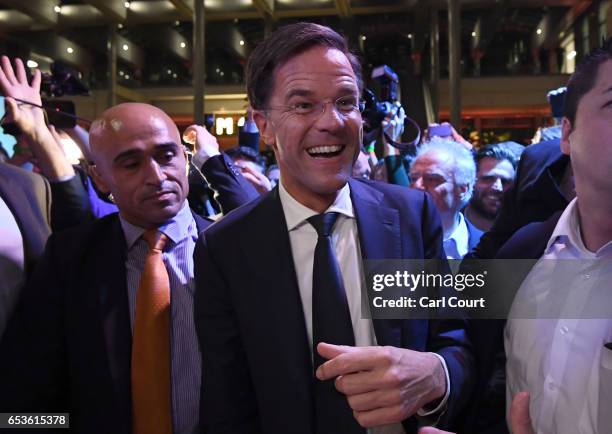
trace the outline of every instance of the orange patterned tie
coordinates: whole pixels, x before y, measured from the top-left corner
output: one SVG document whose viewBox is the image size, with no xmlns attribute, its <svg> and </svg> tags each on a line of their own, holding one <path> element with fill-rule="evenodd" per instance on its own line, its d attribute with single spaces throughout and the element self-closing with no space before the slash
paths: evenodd
<svg viewBox="0 0 612 434">
<path fill-rule="evenodd" d="M 131 380 L 132 390 L 133 434 L 172 434 L 171 395 L 170 321 L 170 287 L 168 273 L 162 258 L 162 251 L 167 241 L 167 236 L 154 229 L 145 232 L 142 237 L 148 244 L 150 249 L 146 257 L 137 293 L 132 348 Z"/>
</svg>

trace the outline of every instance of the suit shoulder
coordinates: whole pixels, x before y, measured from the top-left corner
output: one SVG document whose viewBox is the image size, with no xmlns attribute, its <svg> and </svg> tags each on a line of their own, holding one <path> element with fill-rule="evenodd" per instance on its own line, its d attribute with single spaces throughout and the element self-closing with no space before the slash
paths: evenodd
<svg viewBox="0 0 612 434">
<path fill-rule="evenodd" d="M 118 213 L 114 213 L 95 220 L 84 223 L 75 227 L 69 228 L 52 233 L 49 239 L 49 241 L 66 248 L 67 250 L 71 247 L 77 246 L 83 244 L 90 246 L 95 244 L 96 239 L 107 237 L 111 231 L 118 230 L 120 227 Z"/>
<path fill-rule="evenodd" d="M 546 221 L 529 223 L 516 231 L 500 249 L 495 258 L 502 259 L 537 259 L 542 255 L 547 244 L 552 234 L 563 211 L 559 211 L 554 214 Z"/>
<path fill-rule="evenodd" d="M 214 235 L 218 233 L 232 233 L 238 228 L 243 226 L 253 218 L 253 213 L 255 213 L 262 204 L 266 198 L 274 193 L 274 190 L 266 195 L 262 196 L 239 207 L 231 211 L 218 220 L 209 225 L 203 232 L 206 236 Z"/>
<path fill-rule="evenodd" d="M 361 179 L 355 179 L 354 181 L 365 188 L 371 188 L 385 195 L 385 198 L 394 201 L 409 201 L 409 202 L 422 204 L 425 197 L 425 193 L 415 189 L 405 186 L 398 185 L 371 180 Z"/>
<path fill-rule="evenodd" d="M 32 189 L 45 190 L 48 182 L 44 177 L 40 175 L 6 163 L 0 163 L 0 171 L 6 176 L 18 180 L 19 184 L 25 186 L 32 187 Z"/>
</svg>

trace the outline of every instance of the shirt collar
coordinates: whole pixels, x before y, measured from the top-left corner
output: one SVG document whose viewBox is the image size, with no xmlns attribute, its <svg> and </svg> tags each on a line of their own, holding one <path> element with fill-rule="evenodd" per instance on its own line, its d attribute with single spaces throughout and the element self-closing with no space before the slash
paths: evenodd
<svg viewBox="0 0 612 434">
<path fill-rule="evenodd" d="M 174 245 L 175 245 L 189 236 L 189 230 L 190 226 L 194 221 L 193 216 L 186 200 L 178 213 L 158 228 L 158 230 L 166 235 Z M 128 250 L 132 248 L 134 244 L 138 241 L 146 229 L 137 226 L 130 223 L 119 214 L 120 221 L 125 237 L 128 249 Z"/>
<path fill-rule="evenodd" d="M 282 180 L 279 183 L 279 195 L 287 224 L 288 230 L 291 231 L 304 223 L 309 218 L 317 214 L 317 212 L 303 205 L 291 196 L 284 187 Z M 350 188 L 347 182 L 344 187 L 339 191 L 334 201 L 331 205 L 325 212 L 336 212 L 350 218 L 354 218 L 354 212 L 350 194 Z"/>
<path fill-rule="evenodd" d="M 459 259 L 467 253 L 469 241 L 469 234 L 466 222 L 463 214 L 459 212 L 457 216 L 458 223 L 454 230 L 449 237 L 444 239 L 444 244 L 448 245 L 453 242 L 455 243 L 455 247 L 459 258 L 454 259 Z"/>
<path fill-rule="evenodd" d="M 561 215 L 549 240 L 546 247 L 546 253 L 550 250 L 553 245 L 559 242 L 565 242 L 578 250 L 583 255 L 590 257 L 597 257 L 604 254 L 604 250 L 608 250 L 611 246 L 612 242 L 607 243 L 594 253 L 587 249 L 582 239 L 580 227 L 580 220 L 578 211 L 577 198 L 574 198 L 565 209 Z"/>
</svg>

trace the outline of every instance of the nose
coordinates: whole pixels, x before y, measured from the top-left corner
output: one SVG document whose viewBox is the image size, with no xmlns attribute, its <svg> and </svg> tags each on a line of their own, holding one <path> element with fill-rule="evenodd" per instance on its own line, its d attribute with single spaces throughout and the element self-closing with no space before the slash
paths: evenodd
<svg viewBox="0 0 612 434">
<path fill-rule="evenodd" d="M 500 178 L 496 178 L 494 182 L 491 187 L 494 190 L 499 191 L 503 191 L 503 187 L 502 182 Z"/>
<path fill-rule="evenodd" d="M 317 116 L 315 123 L 317 127 L 321 130 L 325 130 L 330 131 L 336 130 L 344 125 L 344 121 L 343 117 L 339 114 L 335 106 L 334 102 L 330 101 L 321 103 L 321 112 Z M 327 107 L 329 104 L 329 108 Z"/>
<path fill-rule="evenodd" d="M 147 173 L 145 178 L 147 183 L 155 185 L 160 185 L 168 178 L 158 163 L 154 158 L 151 158 L 146 168 Z"/>
<path fill-rule="evenodd" d="M 416 179 L 412 180 L 412 182 L 411 187 L 418 190 L 423 191 L 425 191 L 425 187 L 423 183 L 423 177 L 421 176 Z"/>
</svg>

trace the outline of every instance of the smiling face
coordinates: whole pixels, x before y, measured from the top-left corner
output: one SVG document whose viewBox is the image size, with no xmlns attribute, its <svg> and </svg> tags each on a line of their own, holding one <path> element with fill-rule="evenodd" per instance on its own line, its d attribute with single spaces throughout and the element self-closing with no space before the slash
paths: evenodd
<svg viewBox="0 0 612 434">
<path fill-rule="evenodd" d="M 503 195 L 509 188 L 512 185 L 515 171 L 509 160 L 498 160 L 493 157 L 482 157 L 478 163 L 478 168 L 477 177 L 472 197 L 470 203 L 477 212 L 490 219 L 494 219 L 499 211 Z"/>
<path fill-rule="evenodd" d="M 337 193 L 346 183 L 351 175 L 353 165 L 359 153 L 361 140 L 362 120 L 359 111 L 341 112 L 333 105 L 336 100 L 346 98 L 351 101 L 358 101 L 359 95 L 357 80 L 347 57 L 337 49 L 321 46 L 315 46 L 292 57 L 274 70 L 274 86 L 268 104 L 271 110 L 256 111 L 254 117 L 264 141 L 273 146 L 281 173 L 281 181 L 286 190 L 299 202 L 314 210 L 323 211 L 332 203 Z M 307 116 L 301 115 L 288 107 L 303 107 L 324 102 L 324 111 Z"/>
<path fill-rule="evenodd" d="M 176 215 L 183 205 L 188 192 L 186 157 L 177 128 L 169 117 L 160 110 L 150 105 L 130 103 L 116 106 L 106 111 L 101 119 L 94 124 L 90 132 L 90 139 L 95 164 L 94 179 L 102 191 L 112 193 L 121 214 L 130 223 L 145 228 L 158 227 Z"/>
</svg>

